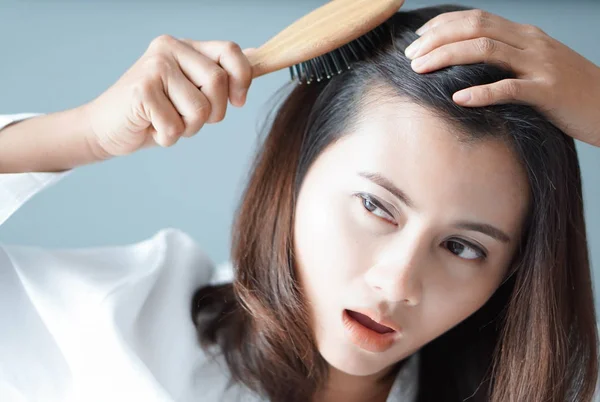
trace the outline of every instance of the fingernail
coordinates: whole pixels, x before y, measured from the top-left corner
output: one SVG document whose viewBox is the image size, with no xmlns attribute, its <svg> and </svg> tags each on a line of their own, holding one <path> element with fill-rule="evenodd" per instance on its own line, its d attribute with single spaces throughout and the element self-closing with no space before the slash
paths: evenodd
<svg viewBox="0 0 600 402">
<path fill-rule="evenodd" d="M 453 96 L 455 102 L 460 103 L 466 103 L 470 101 L 471 99 L 471 95 L 470 91 L 462 91 L 455 93 Z"/>
<path fill-rule="evenodd" d="M 414 59 L 411 63 L 411 65 L 413 69 L 417 69 L 422 67 L 425 65 L 429 58 L 429 55 L 427 55 Z"/>
<path fill-rule="evenodd" d="M 411 59 L 415 56 L 418 50 L 419 50 L 420 44 L 418 40 L 417 40 L 412 43 L 405 49 L 405 56 Z"/>
<path fill-rule="evenodd" d="M 421 36 L 429 29 L 424 26 L 421 27 L 415 31 L 417 35 Z"/>
</svg>

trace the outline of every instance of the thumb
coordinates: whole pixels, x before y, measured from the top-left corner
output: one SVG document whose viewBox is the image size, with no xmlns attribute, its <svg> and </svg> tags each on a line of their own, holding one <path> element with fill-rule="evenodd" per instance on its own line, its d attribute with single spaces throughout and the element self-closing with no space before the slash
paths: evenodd
<svg viewBox="0 0 600 402">
<path fill-rule="evenodd" d="M 257 51 L 257 48 L 246 48 L 241 51 L 248 57 L 251 56 L 253 53 Z"/>
<path fill-rule="evenodd" d="M 242 51 L 248 60 L 253 70 L 253 75 L 254 77 L 254 72 L 256 61 L 253 57 L 256 53 L 258 49 L 256 48 L 246 48 L 242 50 Z"/>
</svg>

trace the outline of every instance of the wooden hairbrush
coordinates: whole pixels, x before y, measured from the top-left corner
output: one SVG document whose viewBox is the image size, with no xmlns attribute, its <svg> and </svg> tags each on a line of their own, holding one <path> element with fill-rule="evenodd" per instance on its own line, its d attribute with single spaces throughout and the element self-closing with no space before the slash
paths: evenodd
<svg viewBox="0 0 600 402">
<path fill-rule="evenodd" d="M 309 83 L 339 74 L 350 68 L 352 63 L 362 59 L 380 43 L 384 36 L 390 34 L 381 25 L 401 7 L 405 0 L 332 0 L 332 1 L 306 15 L 289 26 L 260 47 L 249 54 L 249 60 L 253 68 L 253 78 L 285 68 L 290 68 L 292 79 L 297 79 L 301 82 Z"/>
</svg>

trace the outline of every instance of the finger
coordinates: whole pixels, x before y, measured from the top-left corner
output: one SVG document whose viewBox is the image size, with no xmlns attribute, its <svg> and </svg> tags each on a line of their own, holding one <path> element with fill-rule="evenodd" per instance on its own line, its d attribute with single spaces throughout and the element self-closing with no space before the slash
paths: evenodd
<svg viewBox="0 0 600 402">
<path fill-rule="evenodd" d="M 432 18 L 415 31 L 418 35 L 422 35 L 430 29 L 444 23 L 464 17 L 467 14 L 473 10 L 462 10 L 460 11 L 455 11 L 443 13 L 436 16 Z"/>
<path fill-rule="evenodd" d="M 161 146 L 166 147 L 170 146 L 177 142 L 180 136 L 185 131 L 185 126 L 181 117 L 165 93 L 159 89 L 155 89 L 150 95 L 146 97 L 143 106 L 154 129 L 152 136 L 155 142 Z"/>
<path fill-rule="evenodd" d="M 504 19 L 496 15 L 480 9 L 470 9 L 468 10 L 464 10 L 448 12 L 440 14 L 429 20 L 425 24 L 415 31 L 417 34 L 422 35 L 429 30 L 439 25 L 447 23 L 451 21 L 470 18 L 484 23 L 494 19 Z"/>
<path fill-rule="evenodd" d="M 518 79 L 506 79 L 490 84 L 472 87 L 459 91 L 453 94 L 453 100 L 458 104 L 462 106 L 475 107 L 481 107 L 495 104 L 514 103 L 534 105 L 543 105 L 540 101 L 543 96 L 543 91 L 541 91 L 538 84 L 534 81 Z"/>
<path fill-rule="evenodd" d="M 168 76 L 166 84 L 166 92 L 173 105 L 183 120 L 185 128 L 181 135 L 185 137 L 191 137 L 199 131 L 209 118 L 211 113 L 211 103 L 201 90 L 191 83 L 181 71 L 176 70 Z"/>
<path fill-rule="evenodd" d="M 244 105 L 247 95 L 247 93 L 252 81 L 252 68 L 247 56 L 238 45 L 232 42 L 222 41 L 203 41 L 183 40 L 189 45 L 209 58 L 220 65 L 227 73 L 229 78 L 229 98 L 232 104 L 239 107 Z"/>
<path fill-rule="evenodd" d="M 487 38 L 478 38 L 450 44 L 444 45 L 419 58 L 414 59 L 411 64 L 412 67 L 416 72 L 423 73 L 434 71 L 448 66 L 465 64 L 486 63 L 494 64 L 514 72 L 518 75 L 525 74 L 524 65 L 526 65 L 526 59 L 522 51 L 504 43 Z"/>
<path fill-rule="evenodd" d="M 173 44 L 171 48 L 173 56 L 179 65 L 181 70 L 194 86 L 200 88 L 210 103 L 211 108 L 210 115 L 206 122 L 213 123 L 221 121 L 225 116 L 228 98 L 228 74 L 221 67 L 208 57 L 181 41 L 177 40 Z"/>
<path fill-rule="evenodd" d="M 527 41 L 525 37 L 518 28 L 518 24 L 512 22 L 497 16 L 493 16 L 487 19 L 476 17 L 471 14 L 459 19 L 449 21 L 430 28 L 419 38 L 406 48 L 405 53 L 408 58 L 415 58 L 424 55 L 437 48 L 446 44 L 483 37 L 503 42 L 516 48 L 523 49 Z"/>
</svg>

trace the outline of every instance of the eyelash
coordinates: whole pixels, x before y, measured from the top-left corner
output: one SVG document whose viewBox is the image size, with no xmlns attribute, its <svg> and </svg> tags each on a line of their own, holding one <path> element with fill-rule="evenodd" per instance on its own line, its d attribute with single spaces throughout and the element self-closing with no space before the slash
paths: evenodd
<svg viewBox="0 0 600 402">
<path fill-rule="evenodd" d="M 486 259 L 488 254 L 480 247 L 470 242 L 460 239 L 451 238 L 443 242 L 447 251 L 457 257 L 465 260 Z M 387 223 L 397 226 L 397 222 L 393 221 L 393 216 L 387 209 L 383 207 L 379 201 L 369 194 L 361 193 L 353 194 L 360 198 L 364 209 L 369 214 L 381 220 L 383 220 Z M 457 254 L 453 253 L 447 245 L 449 243 L 456 243 L 472 250 L 479 256 L 473 259 L 467 259 L 459 257 Z M 391 218 L 387 218 L 377 215 L 367 207 L 367 203 L 382 211 Z"/>
<path fill-rule="evenodd" d="M 360 198 L 364 209 L 371 215 L 373 215 L 379 219 L 381 219 L 390 224 L 397 225 L 393 218 L 393 214 L 389 212 L 386 208 L 382 206 L 381 202 L 380 202 L 371 195 L 363 193 L 358 193 L 354 195 Z M 375 208 L 384 212 L 389 218 L 377 215 L 371 210 L 367 207 L 367 203 L 372 204 Z"/>
<path fill-rule="evenodd" d="M 466 260 L 471 261 L 479 259 L 486 260 L 487 256 L 486 252 L 481 248 L 471 243 L 461 239 L 455 239 L 451 238 L 451 239 L 446 240 L 442 243 L 445 245 L 451 242 L 459 244 L 465 247 L 473 250 L 479 257 L 476 258 L 469 259 L 461 258 Z M 447 246 L 445 248 L 453 255 L 459 258 L 457 254 L 453 253 Z"/>
</svg>

